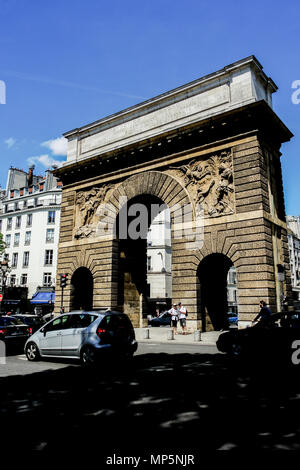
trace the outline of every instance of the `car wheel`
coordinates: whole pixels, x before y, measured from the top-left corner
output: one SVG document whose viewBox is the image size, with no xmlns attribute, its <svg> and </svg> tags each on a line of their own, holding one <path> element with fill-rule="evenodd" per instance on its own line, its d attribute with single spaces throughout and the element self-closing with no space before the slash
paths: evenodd
<svg viewBox="0 0 300 470">
<path fill-rule="evenodd" d="M 95 366 L 96 362 L 96 354 L 95 349 L 91 346 L 87 346 L 85 347 L 84 347 L 81 353 L 81 362 L 84 367 L 91 367 Z"/>
<path fill-rule="evenodd" d="M 25 351 L 26 356 L 29 361 L 36 361 L 40 359 L 40 354 L 39 350 L 37 346 L 34 342 L 31 342 L 27 344 Z"/>
</svg>

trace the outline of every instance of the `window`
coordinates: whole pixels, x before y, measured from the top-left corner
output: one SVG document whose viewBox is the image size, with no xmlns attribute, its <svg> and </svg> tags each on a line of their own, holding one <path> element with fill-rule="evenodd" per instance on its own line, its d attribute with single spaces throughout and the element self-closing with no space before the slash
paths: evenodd
<svg viewBox="0 0 300 470">
<path fill-rule="evenodd" d="M 54 242 L 54 229 L 47 229 L 46 234 L 46 242 Z"/>
<path fill-rule="evenodd" d="M 151 257 L 152 256 L 148 256 L 147 259 L 147 270 L 150 271 L 152 270 Z"/>
<path fill-rule="evenodd" d="M 10 278 L 10 284 L 11 286 L 15 286 L 16 284 L 16 275 L 11 275 Z"/>
<path fill-rule="evenodd" d="M 17 267 L 18 261 L 18 253 L 13 253 L 12 258 L 12 267 L 15 267 L 13 268 Z"/>
<path fill-rule="evenodd" d="M 0 220 L 0 233 L 2 230 L 2 220 Z"/>
<path fill-rule="evenodd" d="M 32 224 L 32 214 L 28 214 L 27 217 L 27 226 L 31 226 Z"/>
<path fill-rule="evenodd" d="M 29 264 L 29 253 L 27 250 L 25 253 L 24 251 L 23 258 L 23 267 L 27 267 Z"/>
<path fill-rule="evenodd" d="M 15 233 L 14 240 L 14 246 L 19 246 L 20 238 L 20 233 Z"/>
<path fill-rule="evenodd" d="M 45 265 L 52 265 L 53 263 L 53 250 L 46 250 L 45 253 Z"/>
<path fill-rule="evenodd" d="M 99 317 L 95 316 L 97 315 L 78 314 L 74 314 L 70 316 L 70 319 L 68 324 L 68 328 L 86 328 Z"/>
<path fill-rule="evenodd" d="M 55 223 L 55 211 L 48 211 L 48 223 Z"/>
<path fill-rule="evenodd" d="M 7 234 L 5 238 L 6 247 L 10 247 L 11 241 L 11 235 L 9 234 Z"/>
<path fill-rule="evenodd" d="M 58 318 L 54 320 L 49 324 L 45 326 L 46 331 L 54 331 L 64 329 L 66 328 L 69 318 L 69 315 L 65 315 L 63 316 Z"/>
<path fill-rule="evenodd" d="M 25 234 L 25 245 L 30 245 L 31 239 L 31 233 L 30 231 L 26 231 Z"/>
<path fill-rule="evenodd" d="M 50 286 L 52 283 L 52 277 L 51 273 L 44 273 L 43 276 L 43 286 Z"/>
<path fill-rule="evenodd" d="M 7 221 L 7 230 L 10 230 L 12 227 L 12 218 L 8 218 Z"/>
<path fill-rule="evenodd" d="M 16 219 L 16 228 L 20 228 L 21 226 L 21 216 L 17 216 Z"/>
<path fill-rule="evenodd" d="M 27 284 L 27 274 L 22 274 L 21 277 L 21 286 L 23 286 Z"/>
</svg>

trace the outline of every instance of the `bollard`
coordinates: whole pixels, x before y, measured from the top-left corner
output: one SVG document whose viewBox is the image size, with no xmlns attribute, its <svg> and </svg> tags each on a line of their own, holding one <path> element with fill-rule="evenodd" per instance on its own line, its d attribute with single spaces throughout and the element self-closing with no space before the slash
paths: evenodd
<svg viewBox="0 0 300 470">
<path fill-rule="evenodd" d="M 201 341 L 201 330 L 196 330 L 194 333 L 194 341 Z"/>
<path fill-rule="evenodd" d="M 175 339 L 174 336 L 174 331 L 173 329 L 169 329 L 168 331 L 168 335 L 167 339 L 169 340 L 173 340 Z"/>
<path fill-rule="evenodd" d="M 1 365 L 5 365 L 6 363 L 6 345 L 4 341 L 0 340 L 0 363 Z"/>
<path fill-rule="evenodd" d="M 148 328 L 144 330 L 144 339 L 150 339 L 150 329 Z"/>
</svg>

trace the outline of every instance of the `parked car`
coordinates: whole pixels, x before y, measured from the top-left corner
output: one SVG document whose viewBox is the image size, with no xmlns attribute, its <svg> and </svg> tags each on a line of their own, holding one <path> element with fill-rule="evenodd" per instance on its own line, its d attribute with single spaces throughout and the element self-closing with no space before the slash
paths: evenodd
<svg viewBox="0 0 300 470">
<path fill-rule="evenodd" d="M 45 323 L 45 322 L 40 316 L 28 314 L 14 314 L 13 317 L 18 319 L 20 320 L 26 325 L 30 326 L 32 329 L 32 333 L 33 333 L 42 327 Z"/>
<path fill-rule="evenodd" d="M 16 346 L 21 346 L 25 343 L 28 338 L 32 333 L 32 329 L 30 326 L 26 325 L 19 319 L 15 318 L 11 316 L 0 316 L 0 340 L 5 342 L 7 347 Z"/>
<path fill-rule="evenodd" d="M 236 313 L 232 312 L 228 312 L 227 316 L 229 327 L 234 326 L 238 326 L 238 315 Z"/>
<path fill-rule="evenodd" d="M 166 326 L 170 326 L 171 324 L 171 315 L 167 312 L 169 311 L 164 311 L 157 317 L 153 317 L 153 318 L 148 320 L 148 325 L 154 327 Z"/>
<path fill-rule="evenodd" d="M 216 344 L 219 351 L 237 356 L 246 357 L 251 359 L 256 364 L 260 363 L 266 360 L 275 361 L 283 361 L 290 360 L 292 353 L 292 345 L 295 340 L 300 340 L 300 334 L 299 323 L 295 317 L 295 312 L 283 312 L 271 316 L 267 326 L 263 326 L 258 323 L 253 326 L 244 329 L 236 330 L 230 330 L 221 334 L 218 339 Z"/>
<path fill-rule="evenodd" d="M 128 316 L 122 313 L 111 311 L 102 312 L 92 311 L 75 311 L 69 313 L 60 315 L 49 322 L 32 335 L 25 345 L 25 353 L 29 361 L 34 361 L 44 357 L 57 357 L 80 359 L 83 365 L 90 366 L 94 365 L 100 357 L 109 355 L 110 356 L 132 357 L 137 348 L 134 329 Z"/>
</svg>

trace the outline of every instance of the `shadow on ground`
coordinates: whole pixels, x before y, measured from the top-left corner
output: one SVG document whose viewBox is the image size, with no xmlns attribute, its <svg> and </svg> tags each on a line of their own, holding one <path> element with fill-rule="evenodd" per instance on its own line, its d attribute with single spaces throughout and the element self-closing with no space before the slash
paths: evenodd
<svg viewBox="0 0 300 470">
<path fill-rule="evenodd" d="M 187 354 L 146 354 L 135 357 L 130 366 L 116 366 L 108 371 L 100 366 L 96 371 L 88 371 L 78 367 L 74 368 L 66 364 L 66 368 L 23 376 L 16 376 L 0 379 L 2 445 L 17 447 L 19 452 L 33 450 L 48 452 L 98 452 L 100 461 L 111 452 L 126 451 L 126 455 L 136 455 L 138 449 L 145 451 L 165 452 L 169 449 L 207 451 L 221 449 L 253 450 L 258 449 L 300 449 L 300 385 L 298 379 L 299 369 L 283 369 L 279 371 L 267 367 L 255 368 L 223 355 Z"/>
</svg>

